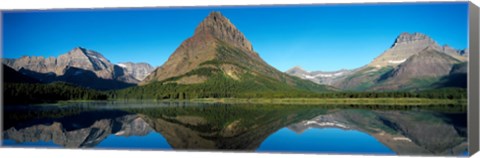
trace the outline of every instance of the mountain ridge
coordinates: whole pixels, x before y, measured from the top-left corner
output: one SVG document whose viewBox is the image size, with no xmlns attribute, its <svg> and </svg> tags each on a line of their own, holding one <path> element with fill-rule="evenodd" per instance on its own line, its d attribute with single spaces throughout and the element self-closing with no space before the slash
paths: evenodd
<svg viewBox="0 0 480 158">
<path fill-rule="evenodd" d="M 58 81 L 61 81 L 91 88 L 103 90 L 116 89 L 128 87 L 134 85 L 139 82 L 138 80 L 133 77 L 124 69 L 112 63 L 101 54 L 95 51 L 80 47 L 76 47 L 64 54 L 59 55 L 57 58 L 51 57 L 46 58 L 41 56 L 25 56 L 15 59 L 2 59 L 2 62 L 10 67 L 23 74 L 36 79 L 42 82 L 47 83 Z M 84 73 L 85 75 L 79 74 Z"/>
<path fill-rule="evenodd" d="M 126 69 L 127 73 L 133 76 L 133 77 L 139 81 L 141 81 L 145 79 L 154 69 L 155 68 L 148 63 L 144 62 L 133 63 L 135 62 L 119 62 L 121 63 L 114 64 Z"/>
<path fill-rule="evenodd" d="M 438 52 L 430 58 L 424 58 L 423 61 L 430 64 L 423 64 L 424 67 L 432 68 L 432 70 L 422 70 L 425 71 L 433 71 L 436 65 L 431 62 L 447 56 L 453 58 L 450 60 L 444 60 L 450 68 L 455 64 L 467 62 L 468 58 L 468 51 L 455 49 L 448 45 L 441 46 L 434 40 L 425 34 L 419 33 L 410 33 L 404 32 L 397 36 L 390 48 L 385 51 L 377 57 L 371 62 L 362 67 L 344 72 L 335 78 L 322 76 L 316 76 L 312 74 L 320 72 L 322 71 L 315 71 L 309 72 L 294 68 L 287 70 L 286 73 L 294 76 L 313 81 L 317 83 L 330 85 L 340 89 L 347 90 L 363 91 L 366 90 L 377 90 L 381 89 L 388 90 L 395 90 L 395 88 L 378 88 L 383 86 L 378 85 L 381 81 L 390 80 L 390 84 L 397 83 L 407 84 L 406 79 L 402 79 L 397 77 L 391 76 L 391 73 L 401 71 L 397 68 L 414 57 L 417 56 L 426 50 Z M 414 74 L 418 77 L 408 77 L 424 80 L 422 84 L 430 83 L 441 78 L 448 78 L 447 68 L 443 66 L 442 76 L 426 76 L 421 74 L 424 73 L 428 74 L 432 72 L 416 72 L 417 70 L 410 68 L 405 74 Z M 395 79 L 385 79 L 389 77 L 393 77 L 403 81 L 392 81 Z M 444 63 L 438 62 L 436 64 L 442 65 Z M 391 87 L 398 87 L 399 85 L 395 85 Z M 416 65 L 421 65 L 418 61 Z M 341 70 L 333 72 L 343 72 Z"/>
</svg>

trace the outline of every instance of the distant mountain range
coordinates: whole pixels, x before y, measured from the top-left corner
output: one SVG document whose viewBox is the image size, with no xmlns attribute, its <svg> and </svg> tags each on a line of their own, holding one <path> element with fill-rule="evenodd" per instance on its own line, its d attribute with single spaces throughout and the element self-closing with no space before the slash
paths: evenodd
<svg viewBox="0 0 480 158">
<path fill-rule="evenodd" d="M 311 80 L 312 81 L 319 84 L 331 85 L 341 78 L 346 76 L 352 73 L 354 71 L 344 69 L 336 71 L 329 72 L 317 71 L 309 72 L 305 70 L 299 66 L 296 66 L 286 71 L 287 74 L 299 77 L 303 79 Z"/>
<path fill-rule="evenodd" d="M 347 90 L 367 91 L 376 90 L 419 90 L 446 87 L 461 87 L 466 88 L 466 82 L 468 50 L 457 50 L 447 45 L 441 46 L 435 41 L 426 35 L 419 33 L 403 33 L 398 36 L 393 45 L 370 63 L 362 67 L 352 70 L 341 70 L 333 72 L 323 72 L 319 71 L 307 72 L 298 66 L 286 71 L 286 73 L 295 76 L 321 84 L 330 85 L 340 89 Z"/>
<path fill-rule="evenodd" d="M 125 90 L 119 94 L 130 94 L 143 95 L 139 98 L 183 98 L 188 96 L 201 97 L 232 97 L 236 96 L 255 97 L 273 93 L 296 94 L 307 92 L 323 92 L 341 90 L 367 91 L 420 90 L 447 87 L 459 87 L 466 88 L 466 81 L 468 50 L 457 50 L 447 45 L 442 46 L 426 35 L 419 33 L 402 33 L 395 40 L 391 47 L 365 66 L 351 70 L 342 70 L 331 72 L 316 71 L 308 72 L 299 67 L 294 67 L 284 73 L 267 64 L 254 49 L 252 45 L 242 33 L 225 17 L 219 12 L 212 12 L 198 25 L 192 37 L 185 40 L 173 53 L 164 64 L 156 68 L 146 63 L 136 63 L 128 62 L 113 64 L 101 54 L 95 51 L 79 47 L 57 57 L 44 57 L 26 56 L 16 59 L 4 59 L 2 63 L 23 75 L 25 80 L 46 83 L 60 81 L 74 84 L 79 86 L 101 90 L 122 89 L 139 85 L 138 87 Z M 153 93 L 146 96 L 142 93 Z"/>
<path fill-rule="evenodd" d="M 95 51 L 84 49 L 86 48 L 77 47 L 66 53 L 61 55 L 57 58 L 53 57 L 45 58 L 46 57 L 26 56 L 16 59 L 3 59 L 3 64 L 19 72 L 24 75 L 44 83 L 48 83 L 57 81 L 61 81 L 75 84 L 80 86 L 102 90 L 119 89 L 136 85 L 141 80 L 153 70 L 153 67 L 145 63 L 127 63 L 113 64 L 101 54 Z"/>
<path fill-rule="evenodd" d="M 142 62 L 142 63 L 124 62 L 120 63 L 117 64 L 117 65 L 125 69 L 126 69 L 127 73 L 136 79 L 136 80 L 141 81 L 145 79 L 155 68 L 150 65 L 150 64 Z"/>
</svg>

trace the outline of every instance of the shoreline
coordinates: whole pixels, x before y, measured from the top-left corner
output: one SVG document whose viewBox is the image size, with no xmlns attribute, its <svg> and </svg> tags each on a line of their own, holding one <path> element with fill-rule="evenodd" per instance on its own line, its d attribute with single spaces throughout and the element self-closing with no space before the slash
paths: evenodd
<svg viewBox="0 0 480 158">
<path fill-rule="evenodd" d="M 293 104 L 316 105 L 332 104 L 341 105 L 349 104 L 356 105 L 416 105 L 414 106 L 421 105 L 467 105 L 467 99 L 438 99 L 416 98 L 248 98 L 203 98 L 201 99 L 193 99 L 187 100 L 191 102 L 208 103 L 241 103 L 274 104 Z"/>
<path fill-rule="evenodd" d="M 195 103 L 213 103 L 236 104 L 266 104 L 305 105 L 371 105 L 392 106 L 396 105 L 403 106 L 417 106 L 440 105 L 460 105 L 467 106 L 467 99 L 439 99 L 417 98 L 200 98 L 196 99 L 167 99 L 163 100 L 145 99 L 125 99 L 103 100 L 74 100 L 60 101 L 52 104 L 78 103 L 85 102 L 144 102 L 161 103 L 172 102 Z"/>
</svg>

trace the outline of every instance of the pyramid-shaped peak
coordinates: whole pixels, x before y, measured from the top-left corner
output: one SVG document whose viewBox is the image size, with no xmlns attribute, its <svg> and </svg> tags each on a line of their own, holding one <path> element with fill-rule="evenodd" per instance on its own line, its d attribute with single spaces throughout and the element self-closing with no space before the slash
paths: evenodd
<svg viewBox="0 0 480 158">
<path fill-rule="evenodd" d="M 203 33 L 204 31 L 209 32 L 215 31 L 216 28 L 217 30 L 229 28 L 233 31 L 237 29 L 230 21 L 229 19 L 228 19 L 219 12 L 213 11 L 204 19 L 196 29 L 195 32 L 195 34 Z"/>
<path fill-rule="evenodd" d="M 199 24 L 195 30 L 194 36 L 210 35 L 222 41 L 230 44 L 239 48 L 244 49 L 249 51 L 253 51 L 253 48 L 250 42 L 246 38 L 243 33 L 238 30 L 228 19 L 219 12 L 213 11 Z"/>
<path fill-rule="evenodd" d="M 227 19 L 224 15 L 217 11 L 212 11 L 203 21 L 203 23 L 212 24 L 219 24 L 230 25 L 234 26 L 233 25 L 228 18 Z"/>
<path fill-rule="evenodd" d="M 225 18 L 220 12 L 216 11 L 212 11 L 207 18 L 213 18 L 211 19 L 216 20 L 218 18 L 220 20 L 229 20 Z"/>
</svg>

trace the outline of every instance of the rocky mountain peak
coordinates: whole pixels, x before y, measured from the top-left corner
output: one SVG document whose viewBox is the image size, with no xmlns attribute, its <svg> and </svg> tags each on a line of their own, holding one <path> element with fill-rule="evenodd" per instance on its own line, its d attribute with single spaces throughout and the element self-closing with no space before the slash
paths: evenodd
<svg viewBox="0 0 480 158">
<path fill-rule="evenodd" d="M 438 43 L 428 36 L 424 34 L 420 33 L 405 33 L 400 34 L 396 39 L 392 46 L 387 50 L 379 56 L 372 61 L 369 66 L 380 68 L 380 67 L 391 66 L 395 66 L 405 62 L 407 58 L 418 53 L 428 47 L 431 47 L 443 52 L 442 47 Z M 450 54 L 455 54 L 454 52 Z"/>
<path fill-rule="evenodd" d="M 142 62 L 140 63 L 127 62 L 124 62 L 116 64 L 117 65 L 125 69 L 126 69 L 127 73 L 134 77 L 136 79 L 140 81 L 144 80 L 151 72 L 155 70 L 155 68 L 150 65 L 150 64 Z"/>
<path fill-rule="evenodd" d="M 403 32 L 405 33 L 401 33 L 396 39 L 393 45 L 394 46 L 398 45 L 399 44 L 408 44 L 419 41 L 425 41 L 428 43 L 435 43 L 435 41 L 428 36 L 424 34 L 420 33 L 413 33 Z"/>
<path fill-rule="evenodd" d="M 110 62 L 101 54 L 93 50 L 91 50 L 81 47 L 77 47 L 73 49 L 67 54 L 74 55 L 74 54 L 78 55 L 82 55 L 85 56 L 94 60 L 101 60 L 105 62 Z"/>
<path fill-rule="evenodd" d="M 219 12 L 214 11 L 209 14 L 198 26 L 195 30 L 195 36 L 210 35 L 222 41 L 227 42 L 235 46 L 249 51 L 253 51 L 253 48 L 250 42 L 246 38 L 243 33 L 238 30 L 230 21 L 230 20 L 225 17 Z"/>
<path fill-rule="evenodd" d="M 302 68 L 298 66 L 296 66 L 284 72 L 287 74 L 298 77 L 302 79 L 309 80 L 318 84 L 331 85 L 333 85 L 335 81 L 351 73 L 353 71 L 351 70 L 343 69 L 335 71 L 307 71 Z"/>
<path fill-rule="evenodd" d="M 298 66 L 294 66 L 293 69 L 297 69 L 304 70 L 301 66 L 297 65 Z"/>
<path fill-rule="evenodd" d="M 177 48 L 163 65 L 159 67 L 143 80 L 140 84 L 143 85 L 153 81 L 162 81 L 166 79 L 186 74 L 188 72 L 198 68 L 203 63 L 208 61 L 215 60 L 220 56 L 223 56 L 221 60 L 227 60 L 226 57 L 231 57 L 235 59 L 227 59 L 229 60 L 241 60 L 237 58 L 242 58 L 242 61 L 256 61 L 260 62 L 264 65 L 266 65 L 253 49 L 251 44 L 241 32 L 225 17 L 219 12 L 211 12 L 196 28 L 193 36 L 187 39 Z M 232 53 L 232 50 L 237 51 L 241 53 Z"/>
<path fill-rule="evenodd" d="M 81 56 L 86 56 L 87 49 L 80 47 L 76 47 L 74 48 L 67 53 L 68 55 Z"/>
<path fill-rule="evenodd" d="M 303 69 L 303 68 L 299 66 L 296 66 L 286 71 L 288 73 L 307 73 L 309 72 Z"/>
<path fill-rule="evenodd" d="M 67 53 L 59 56 L 57 59 L 57 63 L 61 65 L 67 65 L 80 68 L 87 70 L 91 69 L 96 71 L 101 70 L 108 70 L 111 65 L 112 67 L 112 65 L 104 56 L 97 52 L 80 47 L 76 47 L 71 50 Z"/>
</svg>

